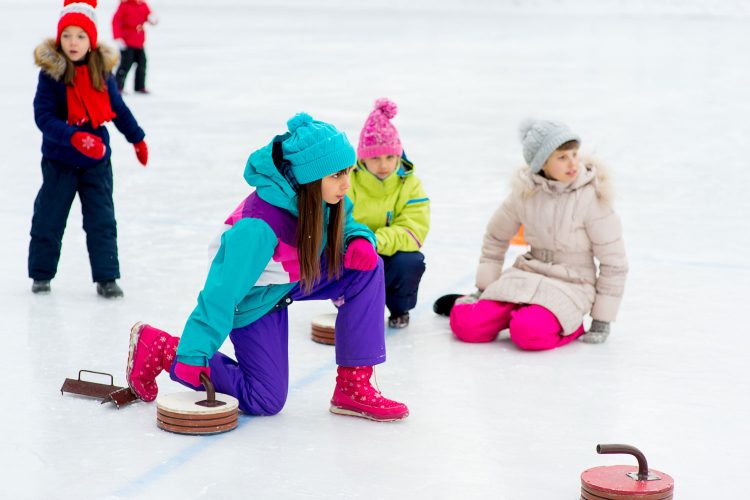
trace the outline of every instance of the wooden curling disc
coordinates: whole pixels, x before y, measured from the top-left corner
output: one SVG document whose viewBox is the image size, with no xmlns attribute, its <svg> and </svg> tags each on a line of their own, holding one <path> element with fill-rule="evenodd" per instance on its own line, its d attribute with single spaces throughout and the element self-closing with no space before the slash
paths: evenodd
<svg viewBox="0 0 750 500">
<path fill-rule="evenodd" d="M 335 345 L 335 326 L 337 313 L 326 313 L 313 317 L 311 324 L 311 336 L 312 340 L 318 343 L 329 345 Z"/>
<path fill-rule="evenodd" d="M 667 474 L 650 468 L 649 473 L 659 477 L 659 479 L 651 480 L 635 480 L 626 474 L 631 473 L 638 473 L 638 467 L 624 465 L 595 467 L 585 470 L 581 475 L 581 499 L 588 500 L 668 500 L 673 499 L 674 482 L 673 478 Z"/>
<path fill-rule="evenodd" d="M 198 427 L 200 426 L 181 426 L 165 423 L 157 419 L 157 426 L 163 430 L 179 434 L 196 435 L 216 434 L 230 431 L 237 427 L 237 423 L 236 419 L 232 424 Z"/>
<path fill-rule="evenodd" d="M 203 418 L 208 419 L 214 419 L 230 417 L 237 415 L 237 410 L 231 410 L 223 413 L 216 413 L 208 414 Z M 185 413 L 174 412 L 161 409 L 157 409 L 157 414 L 166 417 L 170 418 L 174 418 L 185 419 Z M 199 414 L 191 418 L 199 420 L 202 418 Z"/>
<path fill-rule="evenodd" d="M 216 425 L 221 426 L 233 423 L 237 421 L 237 415 L 232 415 L 218 418 L 194 419 L 177 418 L 165 415 L 160 412 L 156 414 L 158 420 L 166 424 L 188 427 L 193 427 L 212 426 Z"/>
<path fill-rule="evenodd" d="M 157 409 L 157 426 L 163 430 L 183 434 L 212 434 L 224 432 L 234 429 L 237 425 L 239 403 L 237 399 L 226 394 L 216 393 L 216 401 L 224 401 L 224 405 L 213 407 L 202 406 L 195 403 L 207 399 L 207 393 L 201 391 L 175 393 L 159 396 L 156 401 Z"/>
<path fill-rule="evenodd" d="M 313 334 L 311 338 L 314 342 L 326 345 L 335 345 L 335 339 L 332 338 L 320 337 Z"/>
</svg>

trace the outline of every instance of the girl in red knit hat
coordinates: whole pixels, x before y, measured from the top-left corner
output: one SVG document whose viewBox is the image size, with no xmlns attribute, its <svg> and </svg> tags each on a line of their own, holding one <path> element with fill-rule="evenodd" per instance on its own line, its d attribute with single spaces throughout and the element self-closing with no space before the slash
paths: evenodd
<svg viewBox="0 0 750 500">
<path fill-rule="evenodd" d="M 109 134 L 104 124 L 110 120 L 134 147 L 138 161 L 145 166 L 148 158 L 145 134 L 120 96 L 112 72 L 118 58 L 116 52 L 97 43 L 96 0 L 65 1 L 58 23 L 56 38 L 45 41 L 34 50 L 35 62 L 41 68 L 34 103 L 35 120 L 42 133 L 42 186 L 35 200 L 28 260 L 29 277 L 33 279 L 32 292 L 37 293 L 50 293 L 50 282 L 56 275 L 64 230 L 73 199 L 77 193 L 80 199 L 93 281 L 97 283 L 97 293 L 106 298 L 122 297 L 123 293 L 116 281 L 120 276 L 117 246 L 117 235 L 113 201 L 113 179 L 110 158 Z"/>
</svg>

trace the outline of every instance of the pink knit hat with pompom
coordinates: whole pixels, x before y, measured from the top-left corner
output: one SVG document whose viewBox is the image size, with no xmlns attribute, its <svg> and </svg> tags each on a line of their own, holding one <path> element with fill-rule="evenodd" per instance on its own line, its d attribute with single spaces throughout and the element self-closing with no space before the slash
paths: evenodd
<svg viewBox="0 0 750 500">
<path fill-rule="evenodd" d="M 374 108 L 368 117 L 360 134 L 357 155 L 359 159 L 364 159 L 376 157 L 382 155 L 393 155 L 400 156 L 403 151 L 398 132 L 394 125 L 390 121 L 397 113 L 397 105 L 393 102 L 386 98 L 380 98 L 375 101 Z"/>
</svg>

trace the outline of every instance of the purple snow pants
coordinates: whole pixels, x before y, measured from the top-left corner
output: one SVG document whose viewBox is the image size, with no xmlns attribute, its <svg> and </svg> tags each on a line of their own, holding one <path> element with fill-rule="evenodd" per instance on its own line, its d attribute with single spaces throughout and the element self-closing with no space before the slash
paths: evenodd
<svg viewBox="0 0 750 500">
<path fill-rule="evenodd" d="M 288 308 L 281 308 L 270 312 L 249 325 L 231 330 L 230 336 L 237 360 L 218 352 L 209 360 L 212 381 L 217 392 L 231 395 L 239 400 L 239 407 L 243 412 L 254 415 L 274 415 L 281 411 L 286 401 L 288 390 Z M 379 257 L 377 267 L 371 271 L 344 270 L 340 279 L 328 279 L 326 266 L 321 264 L 321 281 L 305 296 L 298 283 L 291 291 L 289 296 L 294 300 L 319 300 L 344 298 L 344 303 L 339 307 L 336 323 L 336 363 L 340 366 L 370 366 L 385 362 L 384 315 L 385 300 L 383 262 Z M 185 384 L 174 376 L 173 369 L 170 373 L 172 380 Z"/>
</svg>

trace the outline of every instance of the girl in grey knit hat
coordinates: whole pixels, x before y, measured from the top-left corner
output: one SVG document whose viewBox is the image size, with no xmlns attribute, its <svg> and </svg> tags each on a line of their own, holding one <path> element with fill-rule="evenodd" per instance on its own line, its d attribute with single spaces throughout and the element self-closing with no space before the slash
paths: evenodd
<svg viewBox="0 0 750 500">
<path fill-rule="evenodd" d="M 605 342 L 618 310 L 628 269 L 620 220 L 612 208 L 610 181 L 602 165 L 589 158 L 579 159 L 580 137 L 562 123 L 550 121 L 525 121 L 520 128 L 525 166 L 516 172 L 511 193 L 490 219 L 484 238 L 476 279 L 477 293 L 472 296 L 446 296 L 434 304 L 436 312 L 450 315 L 451 330 L 458 339 L 468 342 L 492 342 L 501 330 L 509 328 L 511 341 L 524 350 L 543 350 L 562 346 L 578 338 L 590 343 Z M 503 270 L 505 256 L 511 240 L 522 225 L 530 250 L 519 257 L 510 268 Z M 584 331 L 583 321 L 585 314 L 591 314 L 592 322 L 588 332 Z"/>
</svg>

